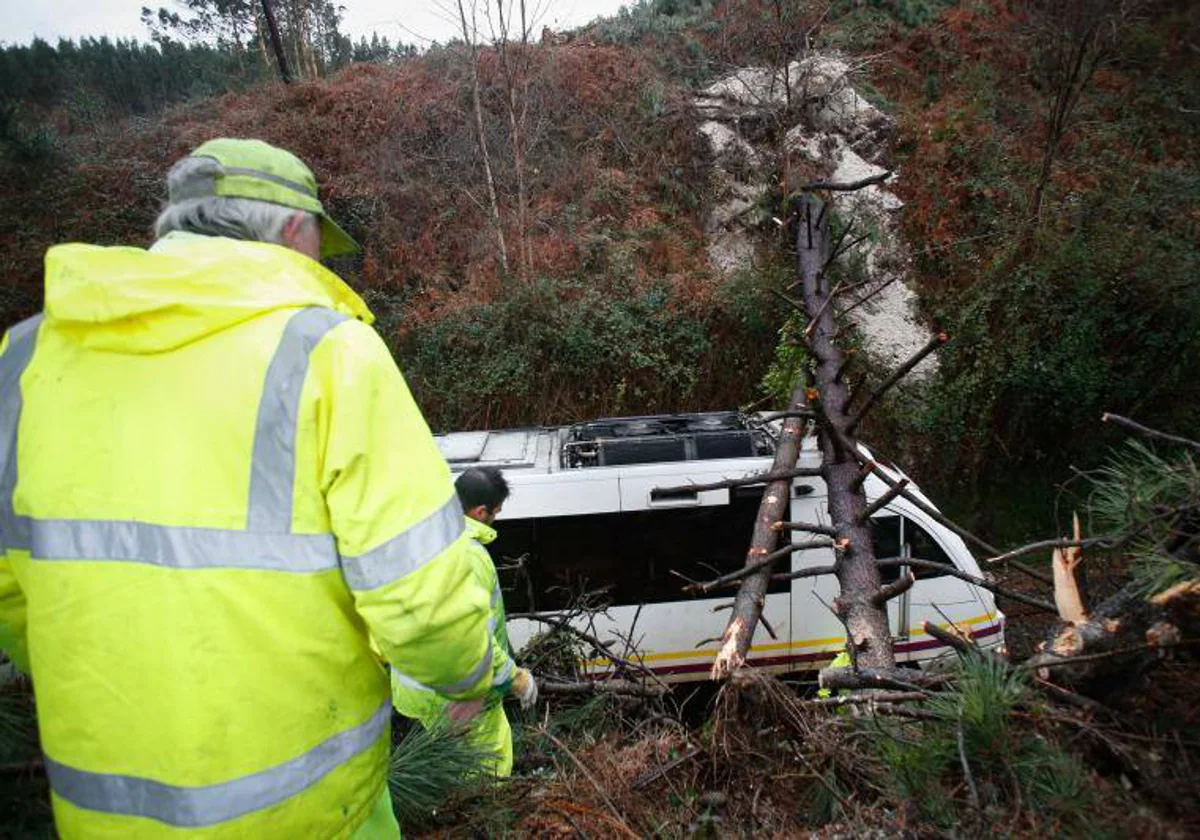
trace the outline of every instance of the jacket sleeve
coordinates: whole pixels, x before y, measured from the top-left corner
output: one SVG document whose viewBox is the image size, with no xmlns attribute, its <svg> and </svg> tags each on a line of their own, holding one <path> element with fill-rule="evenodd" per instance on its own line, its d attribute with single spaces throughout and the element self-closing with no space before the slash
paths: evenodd
<svg viewBox="0 0 1200 840">
<path fill-rule="evenodd" d="M 321 481 L 332 528 L 342 559 L 342 574 L 354 597 L 355 606 L 387 662 L 404 677 L 451 699 L 472 699 L 489 691 L 495 651 L 490 630 L 488 595 L 475 583 L 463 515 L 446 463 L 387 348 L 371 328 L 351 320 L 334 329 L 321 344 L 329 344 L 319 386 L 319 413 L 325 426 Z"/>
<path fill-rule="evenodd" d="M 12 559 L 12 553 L 7 546 L 7 535 L 0 533 L 0 649 L 22 672 L 29 673 L 29 667 L 26 640 L 26 599 L 15 575 Z M 11 441 L 0 440 L 0 473 L 4 470 L 9 458 L 13 457 L 13 452 L 7 450 Z M 0 345 L 0 360 L 8 349 L 9 336 L 6 332 Z M 12 399 L 12 394 L 0 394 L 0 400 Z M 11 500 L 0 500 L 0 504 L 8 504 Z M 0 518 L 0 531 L 4 525 Z"/>
<path fill-rule="evenodd" d="M 489 616 L 488 625 L 492 636 L 494 653 L 491 677 L 491 687 L 501 693 L 508 693 L 516 668 L 510 653 L 505 622 L 505 612 L 499 580 L 492 560 L 486 548 L 472 540 L 472 559 L 478 585 L 487 594 L 489 601 Z"/>
<path fill-rule="evenodd" d="M 25 673 L 29 672 L 28 655 L 26 641 L 26 599 L 15 577 L 10 553 L 4 552 L 0 557 L 0 649 L 18 669 Z"/>
</svg>

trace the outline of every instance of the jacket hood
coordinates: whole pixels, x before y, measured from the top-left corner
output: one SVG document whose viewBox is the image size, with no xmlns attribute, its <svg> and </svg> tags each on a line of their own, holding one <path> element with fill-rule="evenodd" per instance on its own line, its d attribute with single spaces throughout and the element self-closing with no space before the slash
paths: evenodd
<svg viewBox="0 0 1200 840">
<path fill-rule="evenodd" d="M 470 517 L 466 517 L 466 523 L 468 532 L 471 538 L 483 545 L 487 545 L 495 540 L 497 536 L 497 531 L 488 525 L 478 521 Z"/>
<path fill-rule="evenodd" d="M 363 300 L 338 277 L 312 259 L 279 245 L 176 232 L 163 237 L 150 249 L 69 244 L 52 247 L 45 256 L 45 323 L 70 335 L 86 348 L 141 355 L 172 350 L 271 311 L 315 305 L 327 307 L 370 323 L 374 319 Z"/>
</svg>

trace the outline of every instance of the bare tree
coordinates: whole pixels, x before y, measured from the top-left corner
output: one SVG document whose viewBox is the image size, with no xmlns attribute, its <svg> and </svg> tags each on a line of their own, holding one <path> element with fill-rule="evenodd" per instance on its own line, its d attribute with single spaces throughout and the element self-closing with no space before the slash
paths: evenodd
<svg viewBox="0 0 1200 840">
<path fill-rule="evenodd" d="M 292 79 L 285 56 L 283 45 L 271 0 L 261 0 L 263 13 L 270 36 L 273 49 L 275 53 L 281 79 L 286 83 L 290 83 Z"/>
<path fill-rule="evenodd" d="M 504 273 L 509 273 L 508 250 L 505 239 L 485 132 L 480 91 L 479 64 L 479 55 L 475 14 L 476 10 L 473 0 L 470 5 L 472 22 L 468 23 L 466 4 L 463 0 L 455 0 L 463 38 L 469 52 L 473 111 L 479 147 L 482 159 L 489 202 L 490 217 L 497 240 L 498 251 Z"/>
<path fill-rule="evenodd" d="M 510 1 L 506 12 L 504 0 L 496 0 L 497 28 L 495 43 L 499 58 L 505 90 L 504 100 L 509 122 L 517 193 L 516 206 L 516 222 L 518 241 L 518 256 L 521 273 L 526 277 L 532 270 L 532 249 L 528 234 L 528 200 L 526 156 L 528 149 L 528 132 L 527 127 L 533 51 L 530 44 L 530 35 L 534 22 L 529 18 L 525 0 L 518 0 L 516 10 Z M 517 32 L 514 40 L 512 30 L 514 11 L 516 15 Z"/>
<path fill-rule="evenodd" d="M 1044 0 L 1038 22 L 1042 46 L 1038 52 L 1043 66 L 1042 70 L 1050 91 L 1046 117 L 1047 130 L 1040 168 L 1030 197 L 1028 215 L 1032 229 L 1040 220 L 1046 190 L 1065 135 L 1072 123 L 1077 106 L 1097 67 L 1117 43 L 1118 35 L 1139 4 L 1136 0 Z"/>
</svg>

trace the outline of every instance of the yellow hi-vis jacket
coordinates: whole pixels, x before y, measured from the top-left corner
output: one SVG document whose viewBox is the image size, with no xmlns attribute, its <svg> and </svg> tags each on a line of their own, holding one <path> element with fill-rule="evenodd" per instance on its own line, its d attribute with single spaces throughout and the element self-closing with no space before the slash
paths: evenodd
<svg viewBox="0 0 1200 840">
<path fill-rule="evenodd" d="M 488 595 L 474 583 L 468 535 L 447 468 L 364 304 L 338 277 L 308 258 L 276 245 L 172 233 L 150 250 L 63 245 L 46 253 L 46 312 L 9 330 L 0 352 L 0 646 L 32 674 L 57 827 L 63 837 L 345 837 L 367 818 L 386 782 L 391 704 L 388 677 L 368 641 L 372 636 L 391 665 L 451 699 L 482 697 L 492 682 Z"/>
<path fill-rule="evenodd" d="M 496 539 L 498 533 L 488 525 L 467 517 L 467 531 L 472 536 L 470 562 L 475 582 L 490 600 L 489 626 L 493 634 L 493 656 L 489 702 L 471 723 L 472 734 L 478 746 L 490 753 L 485 769 L 494 776 L 505 777 L 511 775 L 513 753 L 511 729 L 502 704 L 503 696 L 509 692 L 515 672 L 506 628 L 505 609 L 496 568 L 485 546 Z M 448 702 L 432 689 L 393 666 L 392 671 L 392 693 L 394 705 L 401 714 L 418 721 L 427 728 L 433 727 L 445 714 Z"/>
</svg>

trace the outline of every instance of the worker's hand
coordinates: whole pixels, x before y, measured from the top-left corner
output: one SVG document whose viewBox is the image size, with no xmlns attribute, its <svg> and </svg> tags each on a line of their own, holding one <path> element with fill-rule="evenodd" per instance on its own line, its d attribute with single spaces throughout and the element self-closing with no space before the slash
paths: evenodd
<svg viewBox="0 0 1200 840">
<path fill-rule="evenodd" d="M 536 702 L 538 691 L 537 685 L 530 670 L 518 667 L 511 684 L 512 693 L 519 701 L 522 709 L 530 709 Z"/>
<path fill-rule="evenodd" d="M 454 724 L 459 725 L 470 723 L 480 712 L 484 704 L 484 697 L 472 700 L 451 702 L 446 709 L 447 718 Z"/>
</svg>

